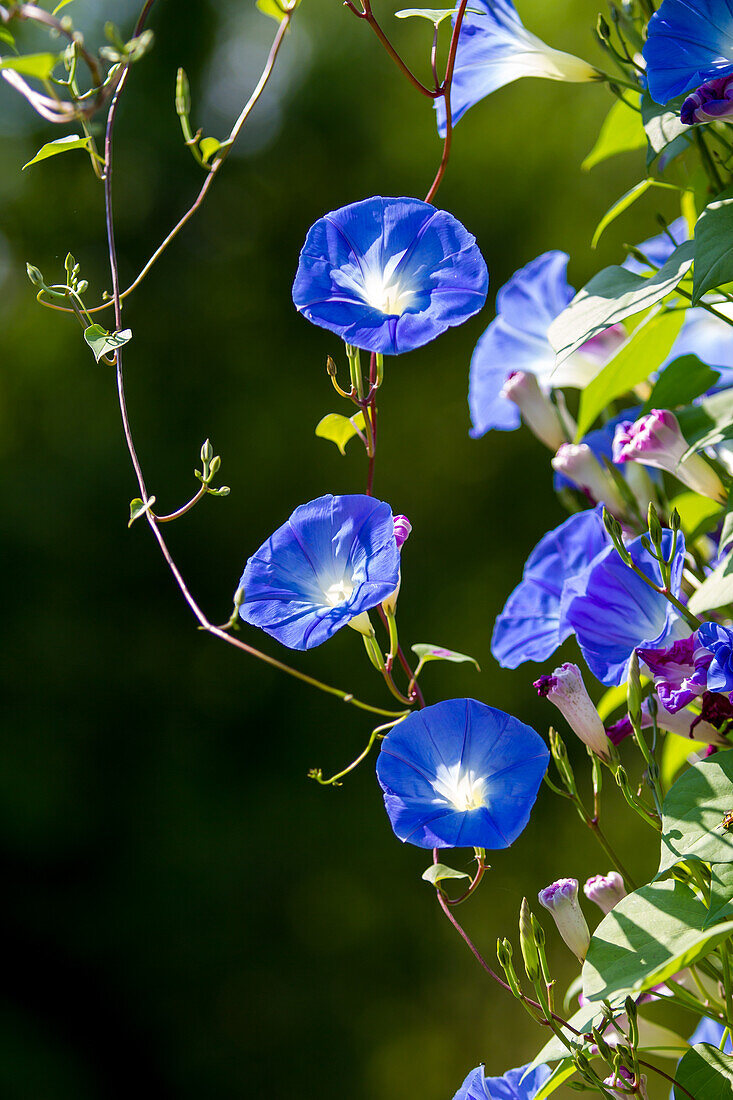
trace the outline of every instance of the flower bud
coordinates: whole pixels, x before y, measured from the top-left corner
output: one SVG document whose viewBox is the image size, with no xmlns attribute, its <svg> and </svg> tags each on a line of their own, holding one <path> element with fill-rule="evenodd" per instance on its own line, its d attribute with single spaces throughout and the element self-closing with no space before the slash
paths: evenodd
<svg viewBox="0 0 733 1100">
<path fill-rule="evenodd" d="M 645 1075 L 641 1076 L 638 1085 L 634 1087 L 634 1073 L 622 1065 L 615 1072 L 605 1079 L 603 1083 L 613 1100 L 628 1100 L 633 1097 L 637 1100 L 648 1100 L 647 1085 L 647 1079 Z"/>
<path fill-rule="evenodd" d="M 623 422 L 617 426 L 613 444 L 613 459 L 615 463 L 634 461 L 669 472 L 694 491 L 722 503 L 726 501 L 726 492 L 717 474 L 700 455 L 694 454 L 682 460 L 688 446 L 674 414 L 666 410 L 653 410 L 635 423 Z"/>
<path fill-rule="evenodd" d="M 540 697 L 547 698 L 558 707 L 572 729 L 584 744 L 605 761 L 609 758 L 608 741 L 604 727 L 597 710 L 587 692 L 579 667 L 570 663 L 566 663 L 554 670 L 551 676 L 544 676 L 534 683 Z"/>
<path fill-rule="evenodd" d="M 617 871 L 609 871 L 608 875 L 596 875 L 588 879 L 584 886 L 584 895 L 598 906 L 604 914 L 608 914 L 627 894 L 622 876 Z"/>
<path fill-rule="evenodd" d="M 512 371 L 506 380 L 501 394 L 518 406 L 523 421 L 538 439 L 554 452 L 567 440 L 563 430 L 556 410 L 550 399 L 541 389 L 535 374 L 520 371 Z"/>
<path fill-rule="evenodd" d="M 403 515 L 394 516 L 394 530 L 398 551 L 402 546 L 409 536 L 412 530 L 412 526 L 408 518 Z"/>
<path fill-rule="evenodd" d="M 526 972 L 529 980 L 534 982 L 540 977 L 540 963 L 538 950 L 532 926 L 532 915 L 525 897 L 521 903 L 519 923 L 520 944 Z"/>
<path fill-rule="evenodd" d="M 563 941 L 582 963 L 589 947 L 591 937 L 585 918 L 578 904 L 578 880 L 565 877 L 555 882 L 538 893 L 538 901 L 551 913 Z"/>
<path fill-rule="evenodd" d="M 27 262 L 26 267 L 27 274 L 29 279 L 33 285 L 41 288 L 45 287 L 45 283 L 42 274 L 38 268 Z"/>
<path fill-rule="evenodd" d="M 554 470 L 572 482 L 591 499 L 593 503 L 603 502 L 616 512 L 624 512 L 624 503 L 610 473 L 603 468 L 590 447 L 584 443 L 579 444 L 563 443 L 550 463 Z"/>
<path fill-rule="evenodd" d="M 711 80 L 703 84 L 686 98 L 682 105 L 680 119 L 684 125 L 692 125 L 698 123 L 712 122 L 733 117 L 733 77 L 729 75 Z"/>
</svg>

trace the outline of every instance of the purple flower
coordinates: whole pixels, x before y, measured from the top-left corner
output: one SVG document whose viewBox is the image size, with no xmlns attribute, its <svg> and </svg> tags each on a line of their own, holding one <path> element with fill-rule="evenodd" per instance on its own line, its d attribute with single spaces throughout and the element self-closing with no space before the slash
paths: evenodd
<svg viewBox="0 0 733 1100">
<path fill-rule="evenodd" d="M 590 944 L 590 933 L 584 916 L 578 902 L 578 880 L 571 878 L 562 878 L 539 892 L 538 899 L 543 907 L 550 912 L 565 943 L 582 963 Z"/>
<path fill-rule="evenodd" d="M 507 1071 L 501 1078 L 486 1078 L 483 1065 L 470 1072 L 452 1100 L 533 1100 L 552 1073 L 547 1065 L 541 1065 L 528 1073 L 529 1065 Z"/>
<path fill-rule="evenodd" d="M 556 356 L 547 336 L 550 325 L 572 300 L 574 292 L 567 279 L 568 255 L 560 250 L 544 253 L 515 273 L 496 295 L 496 316 L 478 341 L 471 360 L 469 388 L 469 404 L 472 423 L 471 436 L 477 438 L 492 430 L 510 431 L 517 429 L 524 418 L 531 429 L 554 451 L 566 438 L 554 407 L 547 396 L 552 387 L 585 386 L 612 355 L 626 336 L 615 327 L 602 334 L 603 341 L 590 340 L 576 355 L 556 370 Z M 523 380 L 532 374 L 536 378 L 540 396 Z M 521 377 L 517 383 L 512 380 L 517 373 Z"/>
<path fill-rule="evenodd" d="M 584 572 L 574 578 L 568 588 L 566 609 L 567 623 L 575 633 L 582 653 L 592 673 L 605 685 L 619 684 L 625 679 L 629 659 L 636 648 L 662 648 L 686 629 L 683 621 L 667 599 L 649 586 L 622 560 L 614 547 L 610 546 L 596 556 Z M 639 537 L 627 545 L 627 550 L 636 566 L 658 585 L 662 583 L 659 564 L 643 546 Z M 684 556 L 684 538 L 679 533 L 672 563 L 671 591 L 674 596 L 679 596 Z M 673 533 L 666 529 L 662 539 L 662 550 L 669 557 L 672 551 Z"/>
<path fill-rule="evenodd" d="M 470 7 L 478 10 L 480 14 L 466 13 L 461 29 L 451 92 L 451 113 L 454 126 L 469 108 L 494 91 L 522 77 L 532 76 L 571 82 L 586 82 L 601 79 L 598 71 L 587 63 L 572 55 L 552 48 L 526 30 L 510 0 L 472 0 Z M 438 129 L 441 136 L 445 136 L 446 116 L 444 99 L 436 100 Z"/>
<path fill-rule="evenodd" d="M 588 879 L 584 886 L 584 895 L 600 908 L 604 915 L 608 914 L 627 894 L 623 878 L 617 871 L 610 871 L 606 876 L 599 874 Z"/>
<path fill-rule="evenodd" d="M 685 457 L 688 447 L 676 417 L 670 411 L 655 409 L 634 423 L 624 422 L 617 425 L 613 445 L 613 459 L 617 463 L 634 461 L 669 472 L 694 491 L 722 503 L 728 498 L 725 489 L 712 467 L 698 453 Z"/>
<path fill-rule="evenodd" d="M 707 653 L 712 655 L 707 672 L 707 688 L 713 692 L 730 692 L 733 688 L 733 629 L 711 622 L 706 622 L 701 625 L 697 633 L 699 643 Z"/>
<path fill-rule="evenodd" d="M 646 42 L 643 49 L 649 93 L 656 102 L 663 104 L 710 80 L 733 73 L 733 3 L 729 0 L 665 0 L 649 22 Z"/>
<path fill-rule="evenodd" d="M 672 713 L 676 713 L 705 691 L 708 685 L 707 670 L 712 658 L 698 642 L 696 635 L 690 635 L 663 649 L 638 648 L 639 657 L 646 663 L 654 678 L 655 689 L 664 708 Z"/>
<path fill-rule="evenodd" d="M 575 514 L 542 538 L 527 560 L 522 580 L 509 597 L 494 626 L 491 648 L 492 654 L 502 667 L 515 668 L 529 660 L 540 662 L 548 658 L 573 631 L 567 617 L 567 597 L 572 581 L 583 572 L 599 552 L 611 545 L 604 527 L 599 508 Z"/>
<path fill-rule="evenodd" d="M 290 517 L 249 559 L 240 582 L 246 596 L 239 613 L 244 621 L 259 627 L 291 649 L 306 650 L 321 644 L 348 623 L 369 634 L 368 612 L 393 592 L 399 581 L 399 557 L 390 505 L 362 495 L 338 496 L 327 495 L 297 508 Z"/>
<path fill-rule="evenodd" d="M 534 683 L 540 697 L 546 698 L 557 706 L 574 732 L 584 744 L 599 756 L 605 759 L 609 756 L 608 741 L 604 727 L 597 710 L 589 696 L 579 668 L 572 663 L 566 663 L 554 670 L 551 676 L 543 676 Z"/>
<path fill-rule="evenodd" d="M 398 550 L 401 550 L 402 546 L 407 540 L 410 535 L 412 530 L 412 526 L 408 518 L 403 515 L 394 516 L 394 532 Z"/>
<path fill-rule="evenodd" d="M 648 1100 L 647 1085 L 647 1075 L 641 1075 L 636 1085 L 634 1073 L 621 1064 L 618 1069 L 604 1080 L 604 1085 L 609 1090 L 609 1094 L 616 1100 L 627 1100 L 634 1097 L 638 1100 Z"/>
<path fill-rule="evenodd" d="M 455 699 L 436 704 L 409 715 L 388 733 L 382 744 L 377 765 L 377 774 L 389 819 L 398 838 L 424 848 L 475 847 L 497 849 L 509 847 L 526 826 L 549 760 L 549 750 L 536 732 L 508 714 L 470 699 Z"/>
<path fill-rule="evenodd" d="M 453 326 L 460 325 L 484 306 L 488 285 L 488 269 L 472 235 L 452 215 L 418 199 L 373 197 L 330 212 L 311 226 L 301 253 L 292 295 L 296 307 L 311 322 L 339 334 L 347 343 L 369 351 L 397 354 L 420 347 Z"/>
<path fill-rule="evenodd" d="M 714 121 L 733 116 L 733 75 L 727 75 L 705 83 L 690 95 L 684 102 L 681 109 L 680 117 L 682 122 L 687 125 Z"/>
</svg>

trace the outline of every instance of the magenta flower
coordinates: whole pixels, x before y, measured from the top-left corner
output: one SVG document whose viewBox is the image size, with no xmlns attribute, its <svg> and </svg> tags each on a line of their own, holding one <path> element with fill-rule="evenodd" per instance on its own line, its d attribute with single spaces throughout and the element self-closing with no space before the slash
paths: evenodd
<svg viewBox="0 0 733 1100">
<path fill-rule="evenodd" d="M 681 431 L 676 417 L 670 411 L 655 409 L 634 423 L 624 422 L 617 426 L 613 444 L 613 459 L 616 464 L 633 461 L 667 471 L 696 492 L 722 503 L 726 500 L 726 492 L 718 476 L 704 459 L 697 453 L 685 458 L 688 445 Z"/>
<path fill-rule="evenodd" d="M 639 648 L 638 654 L 648 667 L 654 678 L 655 689 L 663 707 L 672 713 L 676 713 L 705 691 L 707 686 L 707 669 L 712 661 L 712 654 L 698 644 L 696 635 L 691 635 L 663 649 Z"/>
</svg>

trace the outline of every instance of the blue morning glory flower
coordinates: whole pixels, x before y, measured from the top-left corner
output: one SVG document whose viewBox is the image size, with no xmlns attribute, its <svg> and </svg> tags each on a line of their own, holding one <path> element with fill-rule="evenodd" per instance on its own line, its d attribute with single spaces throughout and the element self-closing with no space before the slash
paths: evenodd
<svg viewBox="0 0 733 1100">
<path fill-rule="evenodd" d="M 698 641 L 700 646 L 712 653 L 713 657 L 707 671 L 707 687 L 709 691 L 718 692 L 728 692 L 733 690 L 733 629 L 725 627 L 713 622 L 705 622 L 699 628 L 697 634 Z"/>
<path fill-rule="evenodd" d="M 733 0 L 663 0 L 661 6 L 648 22 L 647 39 L 642 52 L 645 59 L 649 93 L 656 102 L 663 104 L 715 78 L 733 73 Z"/>
<path fill-rule="evenodd" d="M 567 623 L 576 636 L 580 649 L 592 673 L 605 685 L 619 684 L 625 679 L 629 659 L 636 648 L 660 649 L 690 631 L 667 599 L 653 590 L 622 561 L 613 546 L 597 555 L 584 572 L 572 579 L 567 596 Z M 658 584 L 662 582 L 658 562 L 643 547 L 639 537 L 626 547 L 636 565 Z M 685 548 L 683 536 L 680 532 L 672 565 L 671 588 L 673 595 L 679 597 Z M 673 542 L 673 532 L 664 530 L 662 542 L 663 551 L 669 558 Z"/>
<path fill-rule="evenodd" d="M 525 829 L 549 760 L 549 750 L 536 732 L 510 715 L 472 699 L 452 699 L 411 714 L 391 730 L 382 743 L 377 765 L 377 776 L 384 793 L 385 806 L 397 838 L 423 848 L 470 847 L 497 849 L 507 848 Z"/>
<path fill-rule="evenodd" d="M 473 0 L 469 6 L 482 14 L 466 13 L 462 24 L 451 91 L 451 112 L 454 125 L 469 108 L 494 91 L 522 77 L 532 76 L 571 82 L 584 82 L 601 79 L 598 71 L 581 59 L 550 47 L 536 36 L 527 31 L 510 0 Z M 441 97 L 436 103 L 438 130 L 441 136 L 445 136 L 446 124 L 445 102 Z"/>
<path fill-rule="evenodd" d="M 691 1047 L 701 1043 L 706 1043 L 719 1048 L 723 1037 L 724 1025 L 715 1021 L 706 1018 L 702 1020 L 688 1041 Z M 724 1047 L 724 1053 L 729 1054 L 733 1053 L 733 1045 L 729 1034 Z"/>
<path fill-rule="evenodd" d="M 474 237 L 449 213 L 417 199 L 373 197 L 332 211 L 318 220 L 309 231 L 301 253 L 292 296 L 297 309 L 311 322 L 335 332 L 348 343 L 365 350 L 391 354 L 407 352 L 428 343 L 450 327 L 460 325 L 484 306 L 488 287 L 488 270 Z"/>
<path fill-rule="evenodd" d="M 486 1078 L 483 1066 L 479 1066 L 468 1075 L 452 1100 L 533 1100 L 552 1073 L 547 1065 L 540 1065 L 525 1077 L 528 1065 L 510 1070 L 499 1078 Z"/>
<path fill-rule="evenodd" d="M 496 306 L 497 314 L 478 342 L 471 361 L 469 388 L 469 404 L 472 422 L 471 437 L 478 438 L 491 429 L 514 430 L 521 424 L 520 402 L 507 396 L 504 384 L 519 372 L 536 376 L 542 390 L 546 392 L 552 387 L 584 385 L 594 377 L 606 357 L 620 343 L 618 330 L 614 329 L 591 341 L 569 362 L 556 369 L 556 355 L 546 335 L 551 323 L 568 305 L 575 293 L 567 280 L 568 254 L 555 250 L 544 253 L 515 273 L 497 294 Z"/>
<path fill-rule="evenodd" d="M 246 596 L 239 610 L 243 620 L 262 629 L 289 648 L 303 651 L 319 645 L 350 622 L 359 629 L 359 617 L 391 595 L 399 583 L 400 559 L 395 536 L 393 516 L 389 505 L 363 495 L 334 496 L 327 495 L 296 508 L 289 520 L 276 531 L 248 561 L 240 582 Z"/>
<path fill-rule="evenodd" d="M 491 646 L 492 654 L 502 667 L 514 669 L 526 661 L 541 662 L 550 656 L 574 630 L 567 618 L 567 597 L 571 583 L 610 542 L 602 520 L 602 506 L 573 515 L 543 537 L 528 558 L 520 584 L 515 588 L 495 622 Z"/>
</svg>

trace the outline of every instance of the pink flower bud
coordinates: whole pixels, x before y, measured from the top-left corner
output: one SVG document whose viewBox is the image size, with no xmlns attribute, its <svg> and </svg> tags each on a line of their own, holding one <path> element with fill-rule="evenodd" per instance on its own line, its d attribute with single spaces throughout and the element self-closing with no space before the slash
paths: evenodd
<svg viewBox="0 0 733 1100">
<path fill-rule="evenodd" d="M 393 516 L 394 530 L 398 551 L 408 538 L 412 530 L 412 526 L 408 518 L 403 515 Z"/>
<path fill-rule="evenodd" d="M 515 370 L 509 375 L 504 384 L 502 395 L 518 405 L 523 421 L 538 439 L 554 452 L 566 439 L 566 435 L 562 428 L 557 411 L 550 399 L 541 389 L 535 374 Z"/>
<path fill-rule="evenodd" d="M 622 876 L 617 871 L 611 871 L 605 876 L 599 874 L 588 879 L 584 886 L 584 895 L 598 906 L 604 914 L 608 914 L 627 894 Z"/>
<path fill-rule="evenodd" d="M 557 706 L 576 735 L 597 755 L 604 759 L 608 759 L 609 753 L 608 739 L 601 719 L 585 687 L 581 672 L 575 664 L 566 663 L 554 670 L 551 676 L 544 676 L 534 683 L 540 696 L 548 699 Z"/>
<path fill-rule="evenodd" d="M 603 468 L 588 444 L 563 443 L 550 463 L 554 470 L 571 481 L 590 498 L 593 504 L 603 502 L 614 512 L 624 512 L 624 503 L 609 471 Z"/>
<path fill-rule="evenodd" d="M 733 78 L 730 74 L 706 82 L 686 98 L 682 105 L 680 116 L 681 122 L 686 125 L 697 123 L 711 122 L 732 117 L 733 113 Z"/>
<path fill-rule="evenodd" d="M 700 455 L 694 454 L 683 460 L 688 445 L 681 431 L 676 416 L 667 410 L 654 410 L 634 423 L 624 422 L 617 426 L 613 444 L 613 459 L 615 463 L 634 461 L 669 472 L 694 491 L 722 503 L 726 501 L 726 492 L 716 473 Z"/>
<path fill-rule="evenodd" d="M 578 880 L 570 878 L 564 878 L 553 883 L 538 893 L 538 899 L 541 905 L 550 912 L 565 943 L 582 963 L 584 959 L 590 943 L 590 933 L 586 922 L 578 903 Z"/>
<path fill-rule="evenodd" d="M 648 1100 L 646 1075 L 641 1075 L 638 1084 L 634 1084 L 634 1074 L 621 1064 L 616 1072 L 605 1079 L 603 1083 L 614 1100 L 630 1100 L 631 1096 L 638 1100 Z"/>
</svg>

